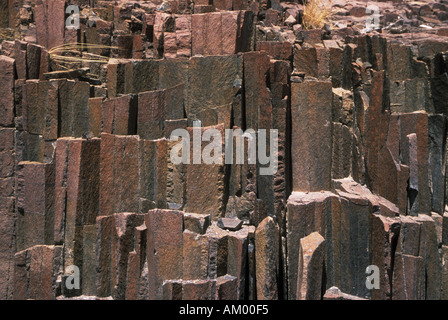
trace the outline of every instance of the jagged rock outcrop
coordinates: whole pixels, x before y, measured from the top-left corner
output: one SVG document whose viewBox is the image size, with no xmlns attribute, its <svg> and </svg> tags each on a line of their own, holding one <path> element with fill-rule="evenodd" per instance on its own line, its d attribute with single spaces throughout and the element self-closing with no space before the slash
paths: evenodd
<svg viewBox="0 0 448 320">
<path fill-rule="evenodd" d="M 69 1 L 80 10 L 78 28 L 67 28 L 66 0 L 12 0 L 0 6 L 0 274 L 0 299 L 280 299 L 351 300 L 448 299 L 447 143 L 448 6 L 445 1 L 399 2 L 334 1 L 332 23 L 306 30 L 303 2 L 219 0 L 121 1 Z M 367 4 L 375 4 L 380 12 L 379 26 L 366 28 Z M 368 278 L 376 285 L 366 286 Z"/>
</svg>

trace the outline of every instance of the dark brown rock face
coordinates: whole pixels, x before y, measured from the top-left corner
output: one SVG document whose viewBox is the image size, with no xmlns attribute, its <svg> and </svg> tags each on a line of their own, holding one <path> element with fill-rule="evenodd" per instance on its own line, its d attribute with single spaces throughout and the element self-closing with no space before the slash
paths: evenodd
<svg viewBox="0 0 448 320">
<path fill-rule="evenodd" d="M 377 1 L 381 18 L 374 30 L 365 25 L 370 13 L 361 2 L 334 0 L 332 23 L 307 27 L 309 1 L 294 2 L 257 0 L 89 1 L 38 0 L 28 1 L 11 0 L 0 3 L 0 299 L 229 300 L 401 300 L 448 299 L 447 125 L 448 107 L 448 7 L 445 1 Z M 71 4 L 80 8 L 79 20 L 65 9 Z M 66 28 L 73 20 L 80 28 Z"/>
</svg>

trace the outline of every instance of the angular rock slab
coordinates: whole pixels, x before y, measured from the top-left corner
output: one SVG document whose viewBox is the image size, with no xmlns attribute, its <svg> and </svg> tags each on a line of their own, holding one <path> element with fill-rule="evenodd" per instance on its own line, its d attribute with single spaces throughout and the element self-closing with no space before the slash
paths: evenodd
<svg viewBox="0 0 448 320">
<path fill-rule="evenodd" d="M 337 220 L 333 221 L 334 212 L 338 212 L 339 204 L 339 199 L 334 193 L 328 192 L 315 192 L 311 193 L 293 192 L 288 199 L 286 217 L 286 250 L 287 276 L 288 300 L 296 300 L 298 275 L 297 274 L 299 259 L 300 248 L 297 244 L 303 238 L 314 232 L 325 235 L 326 239 L 334 239 L 338 234 L 340 226 Z M 337 247 L 338 241 L 337 237 L 334 246 L 330 240 L 327 246 L 326 259 L 326 270 L 329 284 L 338 281 L 339 274 L 337 272 L 338 252 L 332 253 Z"/>
<path fill-rule="evenodd" d="M 149 300 L 163 299 L 163 291 L 162 286 L 164 280 L 175 279 L 182 279 L 182 263 L 183 241 L 183 215 L 181 211 L 154 209 L 149 211 L 145 218 L 145 223 L 148 229 L 147 237 L 148 241 L 147 250 L 149 290 Z"/>
<path fill-rule="evenodd" d="M 301 83 L 293 83 L 291 89 L 292 142 L 292 156 L 293 190 L 296 191 L 311 192 L 323 190 L 331 190 L 331 159 L 332 137 L 332 86 L 330 81 L 308 81 Z"/>
<path fill-rule="evenodd" d="M 34 299 L 39 300 L 54 300 L 57 293 L 57 285 L 56 281 L 62 267 L 62 247 L 58 246 L 36 245 L 15 254 L 14 277 L 14 300 Z"/>
<path fill-rule="evenodd" d="M 272 217 L 267 217 L 259 224 L 255 232 L 255 250 L 257 297 L 258 300 L 277 300 L 279 297 L 279 289 L 280 259 L 280 245 L 279 228 Z"/>
<path fill-rule="evenodd" d="M 0 126 L 12 126 L 14 122 L 14 80 L 15 60 L 11 58 L 4 56 L 0 56 L 0 73 L 2 76 L 0 82 L 0 88 L 2 88 L 2 93 L 0 96 L 0 113 L 2 116 L 0 119 Z"/>
<path fill-rule="evenodd" d="M 322 286 L 324 265 L 325 247 L 325 240 L 318 232 L 314 232 L 309 235 L 301 239 L 300 240 L 300 246 L 298 266 L 298 277 L 296 298 L 299 300 L 320 300 L 322 296 Z"/>
</svg>

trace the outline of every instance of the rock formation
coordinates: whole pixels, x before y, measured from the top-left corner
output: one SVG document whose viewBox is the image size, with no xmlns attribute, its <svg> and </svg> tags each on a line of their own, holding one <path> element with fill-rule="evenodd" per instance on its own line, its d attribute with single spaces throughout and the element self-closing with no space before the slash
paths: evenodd
<svg viewBox="0 0 448 320">
<path fill-rule="evenodd" d="M 331 22 L 312 29 L 304 28 L 308 1 L 220 0 L 119 1 L 73 0 L 11 0 L 0 4 L 0 299 L 258 299 L 308 299 L 351 300 L 448 299 L 448 188 L 447 184 L 448 48 L 448 1 L 333 1 Z M 367 4 L 377 7 L 379 26 L 369 29 Z M 248 139 L 229 136 L 230 130 L 248 133 Z M 175 132 L 184 132 L 189 138 L 173 140 Z M 256 133 L 257 143 L 252 145 L 250 132 Z M 205 156 L 215 160 L 205 164 Z M 264 151 L 259 142 L 267 142 Z"/>
</svg>

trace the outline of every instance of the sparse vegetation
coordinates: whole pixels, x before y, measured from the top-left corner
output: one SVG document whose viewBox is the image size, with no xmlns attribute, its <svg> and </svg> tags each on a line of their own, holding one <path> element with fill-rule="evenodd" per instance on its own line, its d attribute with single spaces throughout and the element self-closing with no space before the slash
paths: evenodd
<svg viewBox="0 0 448 320">
<path fill-rule="evenodd" d="M 4 40 L 14 40 L 15 36 L 14 31 L 11 29 L 0 28 L 0 43 Z"/>
<path fill-rule="evenodd" d="M 50 49 L 49 52 L 51 61 L 56 64 L 60 67 L 64 69 L 71 69 L 78 66 L 84 62 L 108 63 L 109 57 L 92 53 L 88 53 L 88 55 L 84 55 L 83 51 L 90 49 L 118 49 L 120 48 L 103 45 L 83 43 L 68 43 Z"/>
<path fill-rule="evenodd" d="M 332 0 L 306 0 L 304 3 L 302 25 L 304 29 L 315 29 L 322 28 L 325 24 L 329 23 L 332 15 Z"/>
</svg>

